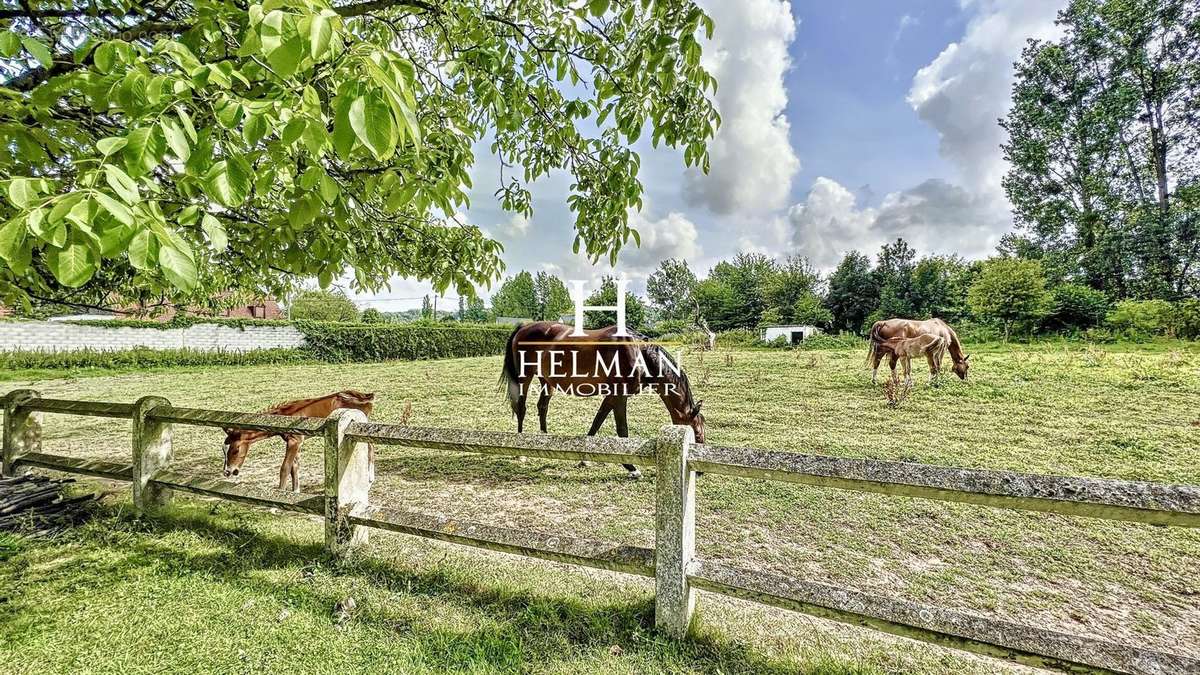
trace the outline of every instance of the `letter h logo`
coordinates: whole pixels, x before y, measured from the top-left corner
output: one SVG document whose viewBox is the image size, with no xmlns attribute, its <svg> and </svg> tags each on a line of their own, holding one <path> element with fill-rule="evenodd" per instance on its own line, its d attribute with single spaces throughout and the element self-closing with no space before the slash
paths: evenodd
<svg viewBox="0 0 1200 675">
<path fill-rule="evenodd" d="M 628 279 L 616 280 L 616 306 L 595 306 L 585 305 L 584 287 L 586 282 L 582 280 L 572 280 L 573 289 L 572 294 L 575 306 L 575 312 L 574 329 L 570 336 L 581 336 L 585 335 L 583 328 L 585 311 L 615 311 L 617 319 L 617 330 L 615 335 L 621 337 L 629 336 L 626 330 L 625 301 Z"/>
</svg>

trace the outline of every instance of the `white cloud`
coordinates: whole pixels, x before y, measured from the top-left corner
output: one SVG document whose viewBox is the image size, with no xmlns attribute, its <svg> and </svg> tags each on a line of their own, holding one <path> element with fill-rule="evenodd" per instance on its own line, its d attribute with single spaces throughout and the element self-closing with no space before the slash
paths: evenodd
<svg viewBox="0 0 1200 675">
<path fill-rule="evenodd" d="M 630 246 L 622 250 L 619 259 L 618 267 L 631 275 L 647 275 L 659 266 L 660 261 L 670 258 L 696 259 L 703 255 L 696 226 L 682 214 L 672 211 L 666 217 L 652 221 L 639 212 L 630 215 L 630 225 L 639 232 L 641 240 L 640 247 Z"/>
<path fill-rule="evenodd" d="M 1053 22 L 1065 0 L 964 0 L 963 6 L 977 10 L 960 42 L 949 44 L 937 57 L 914 76 L 907 100 L 920 117 L 937 131 L 940 137 L 940 153 L 958 167 L 968 190 L 1000 196 L 1000 180 L 1006 169 L 999 146 L 1006 137 L 996 121 L 1008 112 L 1014 74 L 1013 63 L 1018 59 L 1027 39 L 1050 39 L 1060 32 Z"/>
<path fill-rule="evenodd" d="M 872 250 L 878 246 L 878 236 L 871 232 L 876 213 L 872 208 L 859 209 L 853 193 L 832 179 L 818 176 L 804 202 L 792 206 L 788 213 L 788 219 L 794 229 L 792 241 L 797 252 L 808 257 L 811 263 L 820 268 L 833 268 L 848 249 L 858 248 Z"/>
<path fill-rule="evenodd" d="M 719 83 L 716 100 L 723 124 L 710 144 L 711 170 L 706 176 L 696 169 L 685 173 L 685 196 L 719 213 L 746 211 L 769 211 L 783 207 L 787 202 L 793 176 L 800 169 L 800 163 L 789 143 L 789 124 L 784 112 L 788 101 L 783 77 L 790 64 L 788 48 L 794 38 L 796 26 L 787 0 L 747 0 L 740 2 L 704 2 L 716 25 L 713 41 L 705 46 L 703 62 Z"/>
<path fill-rule="evenodd" d="M 991 197 L 976 195 L 961 187 L 939 179 L 927 180 L 911 188 L 887 194 L 878 208 L 860 207 L 852 192 L 832 179 L 821 177 L 815 181 L 806 200 L 789 209 L 788 220 L 793 228 L 793 249 L 822 270 L 832 270 L 848 250 L 857 249 L 872 256 L 883 243 L 902 237 L 923 254 L 957 253 L 969 257 L 984 256 L 994 248 L 1007 225 L 1007 213 L 996 208 Z"/>
<path fill-rule="evenodd" d="M 498 231 L 510 238 L 519 238 L 523 237 L 528 233 L 530 226 L 530 220 L 522 214 L 518 213 L 514 213 L 506 223 L 501 223 L 497 225 Z"/>
<path fill-rule="evenodd" d="M 650 220 L 640 213 L 630 212 L 630 226 L 637 230 L 641 238 L 641 247 L 637 246 L 632 240 L 621 250 L 617 266 L 611 267 L 605 258 L 593 264 L 583 255 L 571 255 L 560 262 L 542 264 L 541 268 L 566 281 L 577 279 L 586 280 L 588 289 L 596 288 L 604 276 L 630 279 L 630 290 L 639 293 L 643 292 L 646 278 L 657 269 L 661 261 L 671 258 L 680 258 L 694 264 L 703 254 L 697 226 L 680 213 L 672 212 L 660 219 Z"/>
</svg>

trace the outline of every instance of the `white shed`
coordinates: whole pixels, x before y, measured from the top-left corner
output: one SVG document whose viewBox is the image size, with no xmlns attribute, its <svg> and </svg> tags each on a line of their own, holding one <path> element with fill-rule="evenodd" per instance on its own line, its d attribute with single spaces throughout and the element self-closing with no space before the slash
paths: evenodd
<svg viewBox="0 0 1200 675">
<path fill-rule="evenodd" d="M 776 325 L 762 328 L 761 337 L 764 342 L 771 342 L 781 337 L 786 338 L 789 343 L 795 345 L 807 339 L 816 334 L 823 332 L 820 328 L 810 325 Z"/>
</svg>

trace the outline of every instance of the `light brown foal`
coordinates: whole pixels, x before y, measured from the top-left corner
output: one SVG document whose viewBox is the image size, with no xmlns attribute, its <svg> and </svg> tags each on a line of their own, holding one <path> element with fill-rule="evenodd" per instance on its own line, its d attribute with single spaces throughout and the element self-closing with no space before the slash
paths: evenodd
<svg viewBox="0 0 1200 675">
<path fill-rule="evenodd" d="M 260 431 L 226 429 L 224 477 L 237 476 L 247 456 L 251 445 L 276 435 L 285 441 L 286 449 L 279 475 L 279 489 L 285 489 L 285 484 L 290 477 L 290 486 L 293 491 L 299 491 L 299 455 L 303 436 L 292 434 L 283 434 Z M 349 408 L 361 410 L 369 416 L 372 410 L 375 394 L 346 390 L 315 398 L 289 401 L 263 411 L 268 414 L 308 417 L 326 417 L 336 409 Z M 374 464 L 375 452 L 373 444 L 368 444 L 369 480 L 374 481 Z"/>
<path fill-rule="evenodd" d="M 902 362 L 906 385 L 912 386 L 911 367 L 911 360 L 916 357 L 925 356 L 929 362 L 932 382 L 940 370 L 942 358 L 947 348 L 947 341 L 945 337 L 933 334 L 926 334 L 915 337 L 909 338 L 900 337 L 888 339 L 878 344 L 876 348 L 880 355 L 890 355 L 890 367 L 894 378 L 897 360 Z"/>
</svg>

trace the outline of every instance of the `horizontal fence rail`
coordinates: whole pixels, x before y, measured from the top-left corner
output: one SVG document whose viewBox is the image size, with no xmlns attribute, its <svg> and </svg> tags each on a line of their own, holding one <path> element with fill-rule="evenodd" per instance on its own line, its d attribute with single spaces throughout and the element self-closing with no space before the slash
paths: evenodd
<svg viewBox="0 0 1200 675">
<path fill-rule="evenodd" d="M 656 625 L 672 635 L 683 636 L 690 627 L 697 589 L 793 610 L 832 620 L 1039 667 L 1123 673 L 1200 673 L 1200 659 L 1090 638 L 697 558 L 695 554 L 695 476 L 700 472 L 1076 516 L 1185 527 L 1200 527 L 1200 486 L 1052 476 L 694 444 L 690 428 L 666 426 L 656 439 L 530 435 L 500 432 L 423 428 L 371 423 L 360 410 L 339 410 L 326 419 L 175 407 L 155 396 L 130 404 L 40 398 L 36 391 L 19 390 L 0 398 L 4 411 L 3 475 L 31 468 L 42 468 L 132 482 L 135 507 L 144 512 L 168 502 L 177 491 L 324 517 L 327 549 L 336 556 L 365 541 L 368 529 L 380 529 L 496 551 L 656 578 Z M 493 455 L 656 465 L 656 537 L 653 549 L 583 538 L 495 526 L 371 505 L 367 443 Z M 190 476 L 171 469 L 171 427 L 176 424 L 325 437 L 325 488 L 322 495 L 287 492 L 226 480 Z M 78 459 L 41 451 L 41 413 L 130 419 L 133 436 L 133 463 Z"/>
<path fill-rule="evenodd" d="M 260 413 L 250 413 L 228 412 L 166 406 L 155 407 L 148 415 L 148 418 L 159 423 L 176 423 L 197 426 L 227 428 L 309 436 L 319 435 L 326 424 L 326 418 L 301 417 Z"/>
<path fill-rule="evenodd" d="M 897 635 L 1005 659 L 1031 666 L 1075 670 L 1080 668 L 1118 672 L 1182 673 L 1197 672 L 1200 662 L 1186 657 L 1033 627 L 1026 625 L 838 587 L 698 560 L 689 575 L 697 588 L 796 611 L 823 618 L 866 627 Z"/>
<path fill-rule="evenodd" d="M 582 538 L 534 532 L 461 521 L 451 518 L 379 508 L 375 508 L 363 515 L 351 515 L 347 518 L 351 523 L 501 552 L 654 577 L 654 550 Z"/>
<path fill-rule="evenodd" d="M 753 449 L 697 445 L 692 449 L 691 464 L 696 471 L 791 482 L 845 489 L 969 503 L 998 507 L 1155 524 L 1200 527 L 1200 486 L 1177 485 L 1090 478 L 1065 477 L 936 466 L 926 464 L 786 453 Z"/>
<path fill-rule="evenodd" d="M 647 439 L 584 436 L 580 437 L 522 434 L 514 433 L 400 426 L 370 423 L 354 423 L 347 429 L 347 436 L 353 440 L 418 448 L 509 456 L 520 456 L 552 459 L 624 464 L 634 464 L 655 458 L 656 440 Z"/>
<path fill-rule="evenodd" d="M 79 401 L 59 399 L 39 398 L 29 402 L 25 407 L 30 410 L 41 412 L 122 419 L 130 419 L 133 411 L 133 404 L 99 402 L 95 401 Z"/>
</svg>

